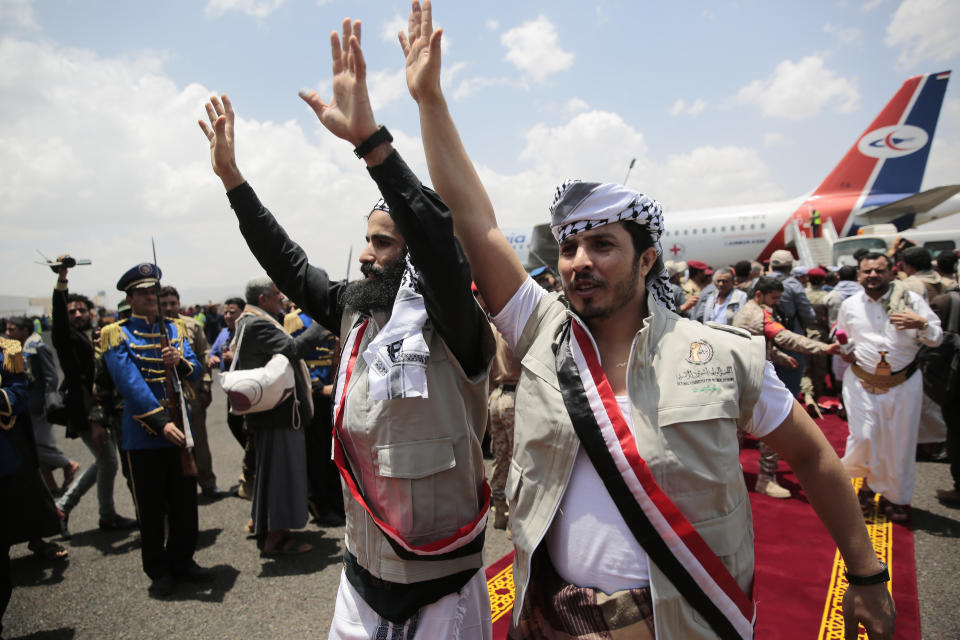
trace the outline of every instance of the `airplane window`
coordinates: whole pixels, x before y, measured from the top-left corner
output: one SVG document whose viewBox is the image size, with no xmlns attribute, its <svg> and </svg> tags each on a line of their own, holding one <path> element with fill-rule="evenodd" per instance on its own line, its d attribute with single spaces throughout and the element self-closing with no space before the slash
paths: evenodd
<svg viewBox="0 0 960 640">
<path fill-rule="evenodd" d="M 724 226 L 721 227 L 721 232 L 725 232 L 726 231 L 726 227 Z"/>
<path fill-rule="evenodd" d="M 755 229 L 755 224 L 751 223 L 750 228 L 751 230 Z"/>
<path fill-rule="evenodd" d="M 707 229 L 705 228 L 703 228 L 702 231 L 705 235 L 707 233 Z"/>
<path fill-rule="evenodd" d="M 712 227 L 711 230 L 712 233 L 716 233 L 716 227 Z"/>
<path fill-rule="evenodd" d="M 688 230 L 686 229 L 684 229 L 683 233 L 684 235 L 688 235 Z"/>
<path fill-rule="evenodd" d="M 746 230 L 746 226 L 745 224 L 741 224 L 741 230 Z"/>
<path fill-rule="evenodd" d="M 764 229 L 765 227 L 765 223 L 761 223 L 761 229 Z"/>
<path fill-rule="evenodd" d="M 694 235 L 695 233 L 696 235 L 697 231 L 695 228 L 692 231 Z"/>
</svg>

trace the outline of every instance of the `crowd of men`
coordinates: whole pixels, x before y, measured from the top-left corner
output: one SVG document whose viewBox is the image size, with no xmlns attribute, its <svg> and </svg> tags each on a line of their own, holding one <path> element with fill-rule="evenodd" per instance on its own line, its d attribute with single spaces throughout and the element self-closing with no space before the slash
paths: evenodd
<svg viewBox="0 0 960 640">
<path fill-rule="evenodd" d="M 25 318 L 7 319 L 0 404 L 0 494 L 5 502 L 4 549 L 19 541 L 54 561 L 68 550 L 48 538 L 69 535 L 69 512 L 96 483 L 101 530 L 139 528 L 143 569 L 155 597 L 169 596 L 180 581 L 206 583 L 216 576 L 195 562 L 198 497 L 220 498 L 205 426 L 214 372 L 264 372 L 278 360 L 293 372 L 280 400 L 254 411 L 246 395 L 231 392 L 227 424 L 245 453 L 236 494 L 252 500 L 248 529 L 265 556 L 311 553 L 296 533 L 312 517 L 322 526 L 346 524 L 344 561 L 330 638 L 490 638 L 492 623 L 481 554 L 489 511 L 516 546 L 514 637 L 752 637 L 753 527 L 738 453 L 746 437 L 758 439 L 762 457 L 755 490 L 777 499 L 791 496 L 775 479 L 780 456 L 790 465 L 847 563 L 847 624 L 863 623 L 872 638 L 892 638 L 895 609 L 884 584 L 890 575 L 874 553 L 860 514 L 877 503 L 894 522 L 908 518 L 915 455 L 952 458 L 955 486 L 940 498 L 960 503 L 957 451 L 944 422 L 956 418 L 925 407 L 916 352 L 941 340 L 942 295 L 956 287 L 956 257 L 940 256 L 937 272 L 921 247 L 858 255 L 856 267 L 802 269 L 788 250 L 775 251 L 767 264 L 745 261 L 731 265 L 662 261 L 659 239 L 666 221 L 657 201 L 619 185 L 570 180 L 557 189 L 550 211 L 560 262 L 526 272 L 499 229 L 494 209 L 456 131 L 440 87 L 440 30 L 433 31 L 430 3 L 413 4 L 408 30 L 400 35 L 410 93 L 418 105 L 432 191 L 413 174 L 374 117 L 367 95 L 359 22 L 346 21 L 332 37 L 334 99 L 327 104 L 313 91 L 300 94 L 329 131 L 352 145 L 383 196 L 371 209 L 356 205 L 368 221 L 359 282 L 332 281 L 285 231 L 240 172 L 235 150 L 234 109 L 226 95 L 209 99 L 200 127 L 247 246 L 267 274 L 248 282 L 243 295 L 189 315 L 156 264 L 137 264 L 118 278 L 125 300 L 114 322 L 102 323 L 89 299 L 68 290 L 68 269 L 59 267 L 53 294 L 52 351 Z M 812 419 L 826 410 L 842 410 L 850 425 L 845 457 L 839 460 Z M 56 424 L 83 441 L 96 460 L 83 472 L 56 447 Z M 118 469 L 135 501 L 136 520 L 117 514 L 112 496 Z M 489 431 L 496 460 L 489 484 L 484 470 L 483 439 Z M 11 589 L 6 560 L 0 602 L 5 609 Z M 865 478 L 857 494 L 850 477 Z"/>
</svg>

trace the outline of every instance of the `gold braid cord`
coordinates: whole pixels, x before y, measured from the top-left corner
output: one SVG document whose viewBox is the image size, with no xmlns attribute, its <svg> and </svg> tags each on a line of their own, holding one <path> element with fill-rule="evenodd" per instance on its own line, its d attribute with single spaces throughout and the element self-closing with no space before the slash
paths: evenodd
<svg viewBox="0 0 960 640">
<path fill-rule="evenodd" d="M 817 640 L 844 640 L 844 625 L 842 613 L 842 599 L 848 585 L 845 575 L 845 564 L 837 550 L 831 572 L 829 586 L 820 629 Z M 893 525 L 879 508 L 876 498 L 865 516 L 865 522 L 875 552 L 880 559 L 887 564 L 892 578 L 887 584 L 887 588 L 891 591 L 893 580 L 892 543 Z M 858 640 L 867 640 L 866 630 L 861 626 L 859 630 Z M 854 489 L 858 491 L 864 479 L 853 479 Z"/>
<path fill-rule="evenodd" d="M 12 373 L 24 373 L 25 369 L 22 347 L 19 341 L 0 337 L 0 349 L 3 353 L 3 370 Z"/>
<path fill-rule="evenodd" d="M 502 617 L 510 612 L 514 604 L 515 596 L 515 586 L 513 576 L 513 562 L 506 567 L 487 581 L 491 609 L 492 619 L 494 623 Z"/>
</svg>

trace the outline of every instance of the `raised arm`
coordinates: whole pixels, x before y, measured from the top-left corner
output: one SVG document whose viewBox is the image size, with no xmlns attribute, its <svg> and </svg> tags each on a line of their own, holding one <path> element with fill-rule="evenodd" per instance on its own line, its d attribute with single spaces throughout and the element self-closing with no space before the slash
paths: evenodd
<svg viewBox="0 0 960 640">
<path fill-rule="evenodd" d="M 363 159 L 389 207 L 391 216 L 404 239 L 411 258 L 420 273 L 420 282 L 426 308 L 431 321 L 468 376 L 484 371 L 486 367 L 480 337 L 487 328 L 487 321 L 482 311 L 476 304 L 470 290 L 471 268 L 455 238 L 448 208 L 433 191 L 423 186 L 386 140 L 370 147 Z M 378 131 L 369 100 L 366 84 L 366 68 L 360 43 L 361 22 L 344 19 L 341 36 L 334 31 L 331 35 L 333 70 L 333 99 L 328 105 L 313 91 L 302 91 L 300 95 L 311 106 L 323 125 L 332 133 L 359 148 Z"/>
<path fill-rule="evenodd" d="M 223 183 L 230 203 L 238 218 L 241 231 L 252 253 L 277 286 L 299 306 L 332 331 L 338 331 L 342 309 L 339 304 L 339 296 L 343 283 L 331 283 L 325 271 L 310 264 L 304 250 L 292 240 L 270 212 L 260 201 L 250 185 L 244 179 L 238 168 L 236 159 L 234 126 L 235 114 L 231 101 L 224 93 L 221 97 L 212 96 L 205 106 L 209 122 L 198 120 L 201 129 L 209 140 L 212 168 Z"/>
<path fill-rule="evenodd" d="M 419 107 L 422 137 L 432 184 L 452 212 L 455 231 L 471 264 L 474 279 L 491 312 L 497 314 L 513 296 L 527 277 L 525 270 L 498 225 L 492 204 L 466 151 L 450 114 L 440 86 L 441 53 L 440 46 L 442 30 L 433 31 L 431 1 L 425 0 L 422 9 L 418 1 L 413 1 L 407 34 L 398 34 L 406 60 L 406 74 L 409 91 Z"/>
</svg>

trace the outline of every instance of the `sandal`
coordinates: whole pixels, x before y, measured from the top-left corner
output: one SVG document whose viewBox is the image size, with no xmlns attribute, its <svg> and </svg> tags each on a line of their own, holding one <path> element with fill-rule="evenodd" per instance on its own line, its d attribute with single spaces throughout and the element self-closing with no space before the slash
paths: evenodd
<svg viewBox="0 0 960 640">
<path fill-rule="evenodd" d="M 50 560 L 62 560 L 68 558 L 69 552 L 65 547 L 53 542 L 40 540 L 28 542 L 28 548 L 35 556 Z"/>
<path fill-rule="evenodd" d="M 272 557 L 303 554 L 312 550 L 313 546 L 308 543 L 298 544 L 297 540 L 288 533 L 284 533 L 277 541 L 274 547 L 268 550 L 265 546 L 261 552 L 262 556 Z"/>
<path fill-rule="evenodd" d="M 875 502 L 876 493 L 871 490 L 865 490 L 862 488 L 857 492 L 857 497 L 861 510 L 864 515 L 867 515 L 873 507 Z"/>
<path fill-rule="evenodd" d="M 889 521 L 896 523 L 901 523 L 909 520 L 909 515 L 903 505 L 895 504 L 881 497 L 881 502 L 880 506 Z"/>
</svg>

